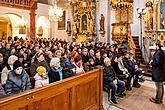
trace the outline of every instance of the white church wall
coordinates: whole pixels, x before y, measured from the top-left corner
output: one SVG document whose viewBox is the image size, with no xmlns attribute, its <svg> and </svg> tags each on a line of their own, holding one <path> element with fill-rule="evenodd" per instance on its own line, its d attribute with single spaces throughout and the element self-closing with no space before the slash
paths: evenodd
<svg viewBox="0 0 165 110">
<path fill-rule="evenodd" d="M 110 13 L 110 43 L 113 44 L 114 42 L 112 40 L 112 25 L 111 24 L 115 23 L 115 10 L 112 10 L 111 8 Z"/>
<path fill-rule="evenodd" d="M 105 33 L 103 38 L 102 36 L 99 32 L 98 38 L 99 36 L 99 41 L 102 42 L 107 42 L 107 37 L 109 37 L 108 32 L 109 31 L 111 30 L 108 30 L 108 24 L 107 23 L 109 22 L 108 19 L 109 21 L 108 16 L 108 10 L 109 12 L 108 7 L 108 1 L 110 0 L 99 0 L 99 11 L 97 12 L 99 20 L 97 21 L 100 22 L 101 14 L 103 14 L 105 18 L 104 25 Z M 98 26 L 98 30 L 100 30 L 100 23 Z"/>
<path fill-rule="evenodd" d="M 55 38 L 56 40 L 56 38 L 64 40 L 65 38 L 67 41 L 72 39 L 69 39 L 72 37 L 68 36 L 66 32 L 67 22 L 68 19 L 72 19 L 72 16 L 71 9 L 67 7 L 62 7 L 62 9 L 66 11 L 65 21 L 66 19 L 65 24 L 65 30 L 58 30 L 58 22 L 57 20 L 53 21 L 50 21 L 50 31 L 51 35 L 50 36 L 51 38 Z M 48 19 L 48 14 L 50 7 L 50 5 L 46 5 L 44 4 L 38 3 L 37 16 L 37 18 L 41 16 L 46 16 Z"/>
<path fill-rule="evenodd" d="M 27 25 L 28 33 L 30 33 L 30 11 L 26 10 L 19 9 L 7 7 L 0 6 L 0 15 L 9 14 L 14 14 L 21 18 L 23 14 L 25 21 L 26 19 L 28 23 Z M 66 32 L 66 27 L 65 30 L 58 30 L 58 25 L 57 21 L 50 21 L 50 24 L 47 24 L 46 28 L 50 28 L 49 31 L 50 37 L 61 39 L 65 39 L 68 40 L 72 37 L 68 37 L 67 33 Z M 50 6 L 51 5 L 47 5 L 39 3 L 38 4 L 38 9 L 36 11 L 36 34 L 37 32 L 37 21 L 39 17 L 43 16 L 47 18 L 48 20 L 48 13 Z M 16 20 L 12 17 L 11 17 L 13 29 L 13 36 L 19 35 L 19 31 L 15 29 L 18 29 L 18 26 L 15 24 L 17 20 Z M 72 16 L 71 9 L 68 9 L 68 7 L 63 7 L 63 8 L 66 12 L 66 20 L 65 24 L 66 24 L 65 26 L 67 26 L 67 20 L 70 19 L 72 19 Z M 31 34 L 26 34 L 29 35 Z M 46 23 L 48 23 L 47 21 Z"/>
<path fill-rule="evenodd" d="M 13 8 L 8 7 L 0 6 L 0 11 L 1 9 L 0 14 L 1 15 L 7 15 L 9 18 L 11 22 L 12 28 L 12 37 L 16 36 L 25 38 L 28 37 L 28 34 L 24 35 L 26 34 L 19 34 L 18 21 L 20 21 L 23 15 L 24 17 L 24 19 L 28 22 L 26 26 L 28 31 L 30 30 L 28 30 L 30 26 L 30 18 L 29 11 L 27 10 L 25 10 Z"/>
<path fill-rule="evenodd" d="M 108 42 L 112 44 L 113 43 L 112 38 L 112 28 L 111 24 L 114 23 L 115 23 L 115 11 L 110 8 L 110 0 L 99 0 L 99 11 L 97 13 L 97 17 L 98 21 L 97 19 L 98 23 L 97 22 L 98 26 L 98 30 L 100 29 L 100 25 L 99 23 L 101 15 L 102 14 L 104 15 L 105 19 L 104 26 L 105 24 L 105 34 L 103 38 L 100 34 L 98 34 L 99 40 L 99 41 L 104 42 Z"/>
<path fill-rule="evenodd" d="M 50 30 L 50 22 L 46 16 L 41 16 L 37 19 L 36 26 L 36 37 L 41 37 L 39 36 L 38 36 L 40 25 L 43 29 L 43 33 L 42 37 L 45 38 L 50 38 L 50 33 L 51 35 Z"/>
<path fill-rule="evenodd" d="M 133 16 L 134 20 L 133 18 L 133 24 L 131 24 L 132 36 L 139 36 L 140 34 L 140 25 L 139 27 L 140 24 L 138 16 L 139 16 L 137 12 L 137 8 L 145 8 L 145 4 L 144 1 L 140 0 L 134 0 L 133 4 L 134 8 L 134 18 Z M 143 29 L 144 31 L 144 26 Z"/>
</svg>

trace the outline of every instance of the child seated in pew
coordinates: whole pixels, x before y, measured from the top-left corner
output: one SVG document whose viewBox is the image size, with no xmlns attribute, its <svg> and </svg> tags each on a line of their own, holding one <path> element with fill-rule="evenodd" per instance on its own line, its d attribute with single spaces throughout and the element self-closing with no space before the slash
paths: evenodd
<svg viewBox="0 0 165 110">
<path fill-rule="evenodd" d="M 49 80 L 48 75 L 46 71 L 46 68 L 42 66 L 39 66 L 36 71 L 37 71 L 36 75 L 34 76 L 35 82 L 35 88 L 45 86 L 43 85 L 48 85 L 49 84 Z"/>
<path fill-rule="evenodd" d="M 112 89 L 111 94 L 111 101 L 115 104 L 117 104 L 116 98 L 116 94 L 118 97 L 122 97 L 124 96 L 122 92 L 123 89 L 125 85 L 125 83 L 117 78 L 116 73 L 111 65 L 111 58 L 110 60 L 107 56 L 104 60 L 104 70 L 103 83 L 107 85 Z"/>
</svg>

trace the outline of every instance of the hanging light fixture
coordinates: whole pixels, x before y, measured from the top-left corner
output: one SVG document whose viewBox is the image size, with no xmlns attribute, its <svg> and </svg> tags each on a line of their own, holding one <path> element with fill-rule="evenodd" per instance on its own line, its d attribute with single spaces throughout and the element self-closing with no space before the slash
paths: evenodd
<svg viewBox="0 0 165 110">
<path fill-rule="evenodd" d="M 55 5 L 50 7 L 48 15 L 49 15 L 49 19 L 52 20 L 61 20 L 62 16 L 63 16 L 63 12 L 62 8 L 58 7 L 57 4 L 57 0 L 55 0 L 54 4 Z"/>
</svg>

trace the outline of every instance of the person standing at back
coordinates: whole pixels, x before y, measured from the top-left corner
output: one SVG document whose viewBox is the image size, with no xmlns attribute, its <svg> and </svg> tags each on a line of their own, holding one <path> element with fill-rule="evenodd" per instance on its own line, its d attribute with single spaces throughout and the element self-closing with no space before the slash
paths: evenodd
<svg viewBox="0 0 165 110">
<path fill-rule="evenodd" d="M 153 59 L 151 62 L 152 68 L 152 79 L 155 83 L 156 87 L 156 97 L 154 98 L 150 98 L 150 101 L 154 103 L 158 104 L 162 103 L 164 92 L 164 86 L 163 82 L 165 81 L 165 57 L 164 58 L 165 54 L 164 52 L 161 48 L 161 46 L 160 41 L 157 41 L 156 44 L 156 50 L 154 54 Z"/>
</svg>

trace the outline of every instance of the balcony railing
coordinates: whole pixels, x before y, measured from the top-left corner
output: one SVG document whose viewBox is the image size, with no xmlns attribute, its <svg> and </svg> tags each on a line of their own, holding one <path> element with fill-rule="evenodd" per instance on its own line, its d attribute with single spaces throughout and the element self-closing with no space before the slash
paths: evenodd
<svg viewBox="0 0 165 110">
<path fill-rule="evenodd" d="M 0 6 L 4 6 L 16 8 L 26 9 L 29 10 L 34 4 L 35 2 L 36 4 L 36 0 L 0 0 Z"/>
</svg>

